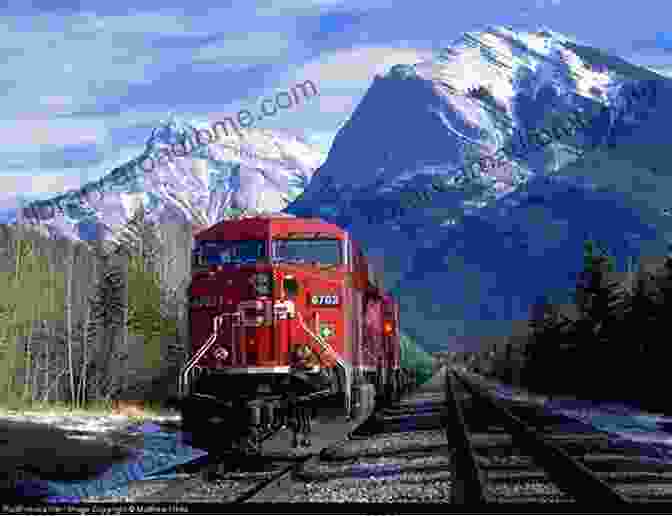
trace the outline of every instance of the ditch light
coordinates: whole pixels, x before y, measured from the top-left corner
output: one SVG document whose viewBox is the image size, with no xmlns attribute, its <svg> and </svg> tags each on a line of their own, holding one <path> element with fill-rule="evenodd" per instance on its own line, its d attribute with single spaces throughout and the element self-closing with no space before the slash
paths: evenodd
<svg viewBox="0 0 672 516">
<path fill-rule="evenodd" d="M 214 350 L 213 354 L 216 359 L 224 362 L 229 355 L 229 353 L 225 348 L 221 347 L 218 347 Z"/>
</svg>

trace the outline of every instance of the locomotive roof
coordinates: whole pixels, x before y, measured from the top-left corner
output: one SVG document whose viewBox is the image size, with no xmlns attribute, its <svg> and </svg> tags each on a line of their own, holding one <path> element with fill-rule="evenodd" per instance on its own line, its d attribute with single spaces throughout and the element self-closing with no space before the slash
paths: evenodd
<svg viewBox="0 0 672 516">
<path fill-rule="evenodd" d="M 326 233 L 335 237 L 344 238 L 346 234 L 344 230 L 336 225 L 317 218 L 300 218 L 282 213 L 280 214 L 266 214 L 235 220 L 224 220 L 199 232 L 195 237 L 196 240 L 224 240 L 265 239 L 270 234 L 297 232 L 295 233 Z"/>
</svg>

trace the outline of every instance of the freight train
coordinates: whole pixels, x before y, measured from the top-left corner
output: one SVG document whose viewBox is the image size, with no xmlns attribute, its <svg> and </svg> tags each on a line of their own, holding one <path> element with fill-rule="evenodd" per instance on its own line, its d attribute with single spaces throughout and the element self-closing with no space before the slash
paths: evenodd
<svg viewBox="0 0 672 516">
<path fill-rule="evenodd" d="M 191 355 L 181 371 L 179 385 L 183 426 L 192 433 L 211 427 L 213 420 L 224 421 L 229 430 L 234 427 L 247 448 L 258 449 L 261 437 L 282 425 L 290 393 L 319 398 L 321 403 L 342 409 L 342 414 L 349 419 L 361 410 L 371 410 L 375 399 L 396 398 L 415 381 L 415 372 L 402 367 L 400 359 L 399 306 L 395 299 L 384 291 L 379 272 L 375 271 L 349 233 L 335 225 L 316 218 L 304 218 L 278 213 L 220 222 L 201 231 L 194 236 L 190 293 Z"/>
</svg>

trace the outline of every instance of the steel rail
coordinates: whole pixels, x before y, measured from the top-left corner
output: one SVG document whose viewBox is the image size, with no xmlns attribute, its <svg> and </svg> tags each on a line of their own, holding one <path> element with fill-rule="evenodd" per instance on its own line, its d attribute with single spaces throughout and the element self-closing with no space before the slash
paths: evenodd
<svg viewBox="0 0 672 516">
<path fill-rule="evenodd" d="M 460 403 L 456 395 L 456 381 L 450 371 L 446 368 L 445 378 L 446 404 L 448 418 L 446 422 L 446 435 L 449 445 L 453 449 L 452 458 L 453 467 L 452 472 L 453 485 L 451 489 L 451 504 L 483 504 L 487 502 L 483 474 L 476 461 L 474 452 Z"/>
<path fill-rule="evenodd" d="M 542 437 L 538 432 L 533 430 L 503 406 L 489 393 L 453 369 L 450 374 L 461 382 L 476 399 L 491 409 L 494 413 L 499 415 L 508 432 L 512 435 L 513 442 L 532 457 L 548 474 L 549 478 L 578 502 L 586 502 L 592 504 L 614 504 L 621 505 L 631 503 L 630 499 L 621 494 L 564 451 Z"/>
</svg>

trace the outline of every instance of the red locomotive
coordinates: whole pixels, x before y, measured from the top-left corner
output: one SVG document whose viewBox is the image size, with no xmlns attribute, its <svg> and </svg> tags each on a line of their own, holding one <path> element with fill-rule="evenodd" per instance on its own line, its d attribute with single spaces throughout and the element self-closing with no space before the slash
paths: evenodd
<svg viewBox="0 0 672 516">
<path fill-rule="evenodd" d="M 347 418 L 353 416 L 363 392 L 382 397 L 395 397 L 405 389 L 411 377 L 400 366 L 399 309 L 397 302 L 383 291 L 381 284 L 359 247 L 345 230 L 319 219 L 304 219 L 284 214 L 274 214 L 221 222 L 197 233 L 193 250 L 190 318 L 192 355 L 180 374 L 180 392 L 183 420 L 186 428 L 193 432 L 215 416 L 236 423 L 249 442 L 258 444 L 259 436 L 281 424 L 288 392 L 297 390 L 323 396 L 342 407 Z"/>
</svg>

